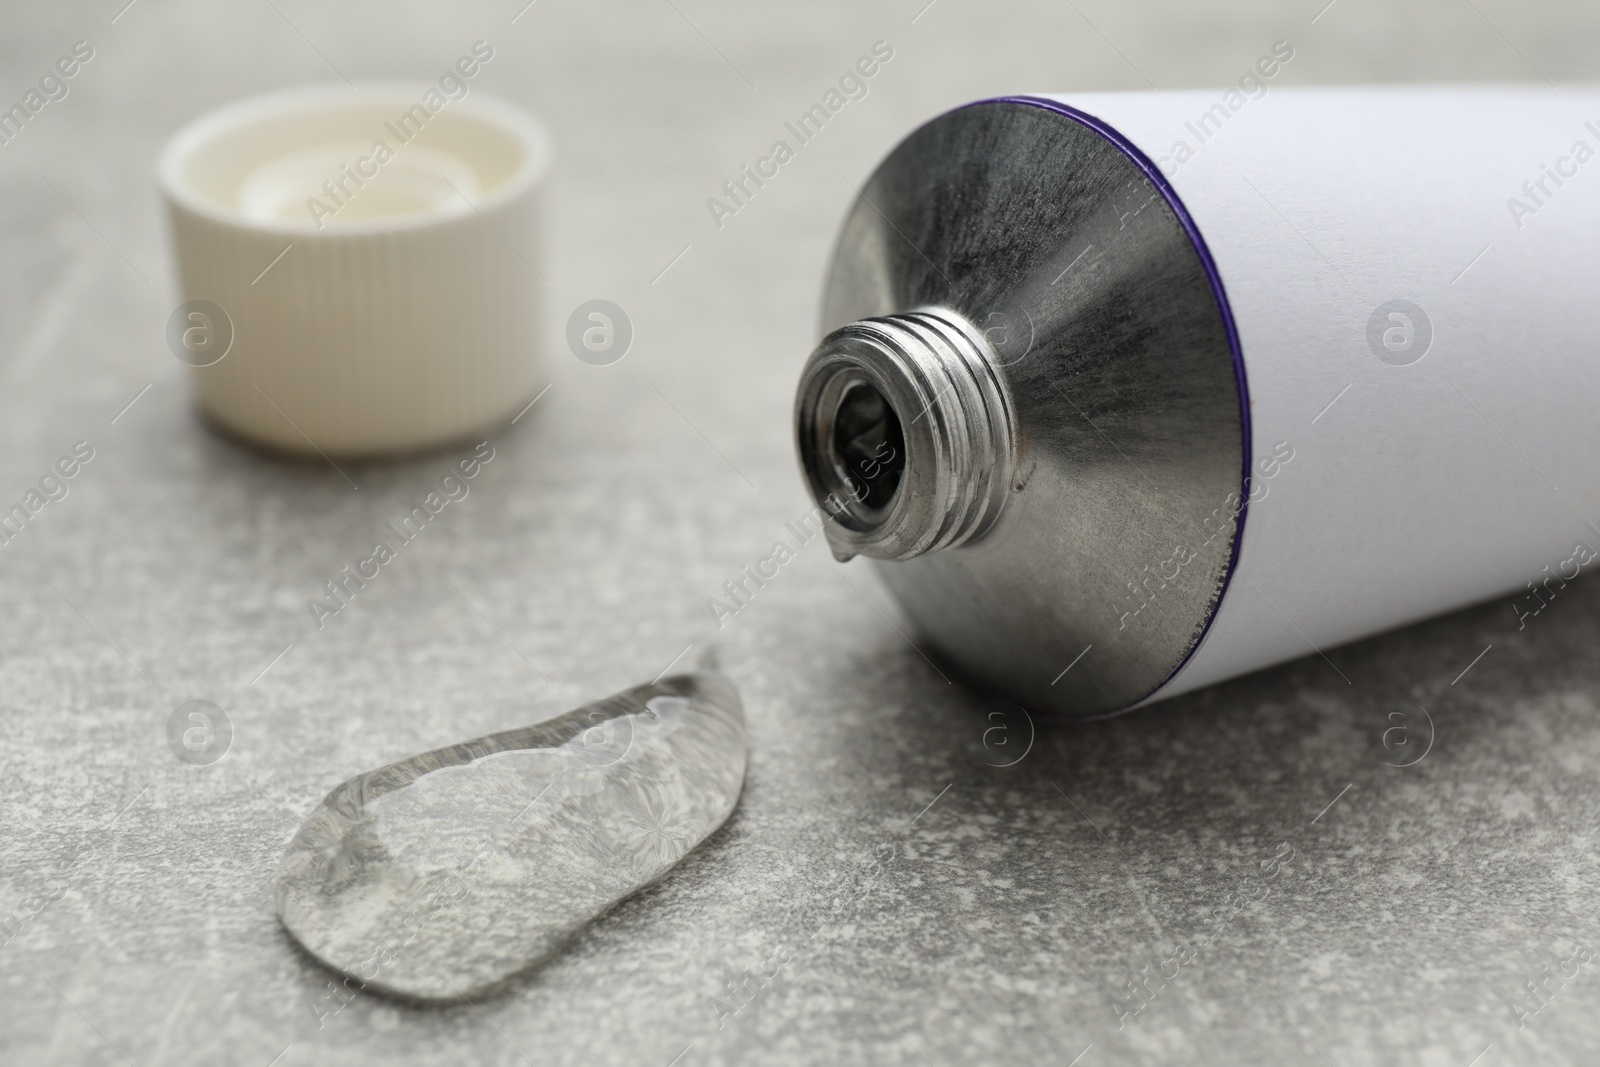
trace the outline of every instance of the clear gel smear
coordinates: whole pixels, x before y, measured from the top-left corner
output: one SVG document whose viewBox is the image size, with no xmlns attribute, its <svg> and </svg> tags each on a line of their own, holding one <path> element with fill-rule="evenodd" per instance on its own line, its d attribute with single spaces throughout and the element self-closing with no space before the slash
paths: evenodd
<svg viewBox="0 0 1600 1067">
<path fill-rule="evenodd" d="M 354 777 L 335 788 L 305 822 L 286 851 L 277 876 L 277 912 L 284 926 L 312 956 L 370 989 L 417 1000 L 455 1001 L 490 992 L 553 954 L 568 938 L 623 898 L 663 875 L 724 822 L 737 804 L 746 765 L 744 720 L 738 694 L 722 675 L 706 672 L 674 676 L 597 701 L 542 723 L 440 749 Z"/>
</svg>

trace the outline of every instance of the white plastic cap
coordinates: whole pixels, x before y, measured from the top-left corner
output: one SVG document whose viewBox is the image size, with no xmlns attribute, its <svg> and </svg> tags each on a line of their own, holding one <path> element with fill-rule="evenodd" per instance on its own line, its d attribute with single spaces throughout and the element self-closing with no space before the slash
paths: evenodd
<svg viewBox="0 0 1600 1067">
<path fill-rule="evenodd" d="M 540 187 L 552 153 L 543 127 L 523 111 L 475 90 L 461 99 L 448 99 L 431 86 L 387 83 L 365 87 L 317 86 L 252 98 L 209 113 L 177 133 L 160 158 L 159 179 L 168 207 L 183 302 L 169 322 L 168 343 L 194 370 L 201 410 L 216 426 L 256 444 L 296 454 L 356 457 L 423 449 L 474 435 L 521 407 L 534 392 L 541 289 Z"/>
</svg>

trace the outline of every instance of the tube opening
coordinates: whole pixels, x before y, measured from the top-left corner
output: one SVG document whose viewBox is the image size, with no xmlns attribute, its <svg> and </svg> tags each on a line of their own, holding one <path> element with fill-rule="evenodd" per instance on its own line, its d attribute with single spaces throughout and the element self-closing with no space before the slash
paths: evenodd
<svg viewBox="0 0 1600 1067">
<path fill-rule="evenodd" d="M 960 315 L 945 309 L 926 309 L 849 324 L 826 337 L 807 362 L 796 397 L 796 431 L 802 468 L 814 500 L 829 514 L 828 539 L 838 559 L 860 554 L 882 559 L 904 559 L 977 540 L 990 528 L 1003 505 L 1017 448 L 1000 369 L 984 336 Z M 902 415 L 918 412 L 908 423 Z"/>
<path fill-rule="evenodd" d="M 897 413 L 880 391 L 863 380 L 848 388 L 841 398 L 833 419 L 832 448 L 833 469 L 842 495 L 855 500 L 868 511 L 882 511 L 894 501 L 906 463 L 906 445 Z"/>
</svg>

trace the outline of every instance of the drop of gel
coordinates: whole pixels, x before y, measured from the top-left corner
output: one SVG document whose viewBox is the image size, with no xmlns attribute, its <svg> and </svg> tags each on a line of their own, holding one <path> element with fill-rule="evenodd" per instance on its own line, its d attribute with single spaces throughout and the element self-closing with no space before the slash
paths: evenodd
<svg viewBox="0 0 1600 1067">
<path fill-rule="evenodd" d="M 356 776 L 337 787 L 306 820 L 285 853 L 277 875 L 277 911 L 284 926 L 316 959 L 377 991 L 420 1000 L 461 1000 L 489 992 L 552 955 L 567 939 L 622 899 L 660 877 L 721 825 L 737 804 L 746 765 L 744 720 L 738 694 L 721 674 L 693 672 L 627 690 L 542 723 L 454 745 Z"/>
</svg>

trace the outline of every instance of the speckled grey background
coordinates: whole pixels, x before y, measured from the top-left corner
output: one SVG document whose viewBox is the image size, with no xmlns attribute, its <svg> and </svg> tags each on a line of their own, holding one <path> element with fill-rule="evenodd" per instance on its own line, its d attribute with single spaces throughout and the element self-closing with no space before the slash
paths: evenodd
<svg viewBox="0 0 1600 1067">
<path fill-rule="evenodd" d="M 1316 657 L 1105 724 L 1038 733 L 940 676 L 897 630 L 907 626 L 861 564 L 838 568 L 816 541 L 717 636 L 748 701 L 752 753 L 743 807 L 707 847 L 513 991 L 477 1006 L 425 1011 L 363 996 L 345 1005 L 275 924 L 268 878 L 300 816 L 345 776 L 424 749 L 524 723 L 644 678 L 714 633 L 705 601 L 806 507 L 786 436 L 792 381 L 811 342 L 820 270 L 851 188 L 902 133 L 949 104 L 1006 91 L 1222 85 L 1282 37 L 1297 48 L 1283 81 L 1593 78 L 1600 13 L 1592 4 L 1484 0 L 1299 2 L 1002 4 L 957 0 L 745 6 L 699 0 L 365 5 L 285 0 L 104 2 L 0 10 L 0 99 L 10 102 L 78 38 L 97 56 L 0 157 L 0 501 L 8 506 L 79 439 L 96 457 L 0 556 L 0 934 L 0 1061 L 9 1064 L 554 1064 L 873 1063 L 1558 1064 L 1594 1062 L 1600 1041 L 1600 923 L 1595 919 L 1600 587 L 1577 582 L 1522 632 L 1502 602 L 1329 653 L 1350 684 Z M 162 330 L 175 299 L 150 170 L 162 139 L 204 107 L 300 80 L 434 75 L 481 37 L 497 49 L 479 84 L 540 112 L 558 141 L 547 286 L 550 391 L 519 425 L 494 432 L 495 458 L 470 492 L 320 633 L 304 603 L 467 450 L 380 467 L 293 466 L 242 451 L 200 428 Z M 704 202 L 880 38 L 896 51 L 871 88 L 719 231 Z M 621 364 L 595 369 L 568 356 L 560 340 L 567 311 L 598 296 L 627 308 L 638 338 Z M 231 752 L 207 768 L 178 762 L 164 740 L 168 715 L 187 699 L 215 700 L 236 728 Z M 789 956 L 748 1002 L 716 998 Z M 1541 1007 L 1522 987 L 1563 969 Z"/>
</svg>

